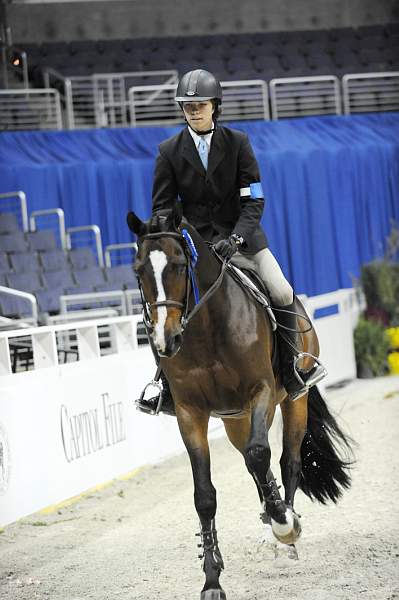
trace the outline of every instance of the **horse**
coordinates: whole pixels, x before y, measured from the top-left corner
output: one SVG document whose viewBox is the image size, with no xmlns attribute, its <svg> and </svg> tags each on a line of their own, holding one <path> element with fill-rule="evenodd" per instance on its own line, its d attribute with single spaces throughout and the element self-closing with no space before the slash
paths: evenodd
<svg viewBox="0 0 399 600">
<path fill-rule="evenodd" d="M 191 224 L 183 220 L 178 204 L 167 215 L 153 217 L 144 223 L 133 211 L 126 217 L 130 230 L 137 235 L 138 249 L 134 266 L 142 294 L 145 321 L 171 389 L 179 429 L 190 459 L 194 484 L 194 504 L 199 517 L 203 568 L 205 579 L 200 600 L 226 600 L 226 595 L 219 580 L 224 564 L 218 541 L 215 519 L 217 506 L 215 489 L 211 481 L 210 458 L 207 435 L 210 416 L 221 417 L 229 441 L 242 454 L 247 469 L 255 482 L 261 503 L 261 520 L 270 527 L 276 539 L 294 549 L 301 532 L 300 516 L 294 510 L 295 491 L 299 488 L 313 500 L 337 502 L 343 491 L 350 487 L 350 462 L 343 458 L 343 450 L 350 450 L 350 438 L 342 431 L 316 387 L 295 401 L 290 401 L 278 375 L 273 368 L 273 352 L 276 342 L 271 321 L 262 305 L 254 300 L 228 272 L 227 263 L 220 260 L 211 247 Z M 283 423 L 283 447 L 280 463 L 284 495 L 283 500 L 270 466 L 271 454 L 268 435 L 278 404 L 281 408 Z M 300 335 L 304 352 L 318 356 L 318 340 L 313 328 Z M 306 314 L 297 319 L 302 324 L 306 322 Z"/>
</svg>

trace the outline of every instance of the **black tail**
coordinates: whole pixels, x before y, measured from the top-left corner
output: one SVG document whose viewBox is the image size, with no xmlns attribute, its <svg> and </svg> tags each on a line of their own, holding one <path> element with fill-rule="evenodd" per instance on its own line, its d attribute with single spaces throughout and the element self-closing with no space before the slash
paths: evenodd
<svg viewBox="0 0 399 600">
<path fill-rule="evenodd" d="M 316 386 L 310 389 L 308 399 L 308 419 L 307 430 L 301 447 L 302 469 L 302 474 L 299 486 L 306 495 L 324 504 L 330 499 L 336 503 L 342 494 L 342 491 L 349 488 L 351 484 L 349 469 L 353 463 L 352 440 L 343 432 L 330 412 L 325 401 Z"/>
</svg>

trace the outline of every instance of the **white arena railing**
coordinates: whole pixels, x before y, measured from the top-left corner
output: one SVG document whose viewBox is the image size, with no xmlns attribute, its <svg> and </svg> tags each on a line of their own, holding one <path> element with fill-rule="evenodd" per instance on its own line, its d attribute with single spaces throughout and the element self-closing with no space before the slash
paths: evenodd
<svg viewBox="0 0 399 600">
<path fill-rule="evenodd" d="M 0 131 L 11 130 L 60 130 L 63 128 L 60 97 L 58 91 L 52 88 L 46 89 L 18 89 L 0 90 Z"/>
<path fill-rule="evenodd" d="M 178 75 L 176 70 L 137 71 L 116 73 L 97 73 L 90 76 L 72 76 L 66 77 L 50 68 L 45 71 L 44 78 L 46 85 L 61 88 L 62 98 L 65 104 L 66 118 L 66 125 L 68 129 L 96 127 L 127 127 L 130 122 L 128 111 L 127 90 L 133 85 L 144 78 L 161 83 L 172 84 L 177 84 Z"/>
<path fill-rule="evenodd" d="M 338 77 L 330 76 L 295 77 L 291 78 L 277 78 L 270 81 L 270 98 L 272 119 L 277 120 L 283 118 L 298 117 L 316 115 L 337 115 L 341 114 L 341 97 Z"/>
<path fill-rule="evenodd" d="M 165 125 L 181 124 L 183 120 L 181 111 L 174 100 L 177 85 L 150 85 L 148 86 L 134 86 L 129 89 L 130 124 L 134 126 Z M 225 121 L 259 119 L 270 120 L 268 90 L 266 82 L 262 80 L 237 81 L 221 82 L 223 93 L 223 110 L 219 121 Z"/>
<path fill-rule="evenodd" d="M 356 113 L 390 111 L 399 111 L 399 71 L 396 72 L 366 73 L 344 75 L 342 79 L 344 113 L 348 115 Z"/>
</svg>

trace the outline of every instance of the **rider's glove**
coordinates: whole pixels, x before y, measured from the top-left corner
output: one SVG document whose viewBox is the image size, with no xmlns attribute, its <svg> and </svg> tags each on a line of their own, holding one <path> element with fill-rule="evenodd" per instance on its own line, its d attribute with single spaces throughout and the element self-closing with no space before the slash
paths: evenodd
<svg viewBox="0 0 399 600">
<path fill-rule="evenodd" d="M 215 250 L 221 257 L 227 261 L 229 261 L 235 253 L 243 243 L 244 241 L 242 237 L 236 234 L 232 234 L 229 238 L 221 240 L 214 245 Z"/>
</svg>

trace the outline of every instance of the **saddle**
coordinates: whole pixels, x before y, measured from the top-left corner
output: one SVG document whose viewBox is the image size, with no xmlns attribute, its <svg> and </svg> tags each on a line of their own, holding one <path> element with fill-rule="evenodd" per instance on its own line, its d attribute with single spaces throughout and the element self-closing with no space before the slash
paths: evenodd
<svg viewBox="0 0 399 600">
<path fill-rule="evenodd" d="M 235 281 L 259 303 L 264 307 L 270 319 L 273 331 L 277 330 L 277 322 L 271 306 L 270 297 L 269 293 L 263 281 L 253 267 L 252 264 L 245 256 L 238 254 L 233 256 L 228 265 L 228 271 Z"/>
<path fill-rule="evenodd" d="M 236 253 L 229 262 L 227 269 L 232 278 L 251 296 L 260 304 L 264 307 L 266 313 L 270 321 L 273 332 L 272 365 L 274 373 L 277 373 L 279 365 L 279 359 L 278 346 L 276 338 L 277 325 L 277 321 L 272 308 L 270 299 L 270 295 L 263 281 L 253 267 L 252 263 L 246 257 L 241 254 Z"/>
</svg>

